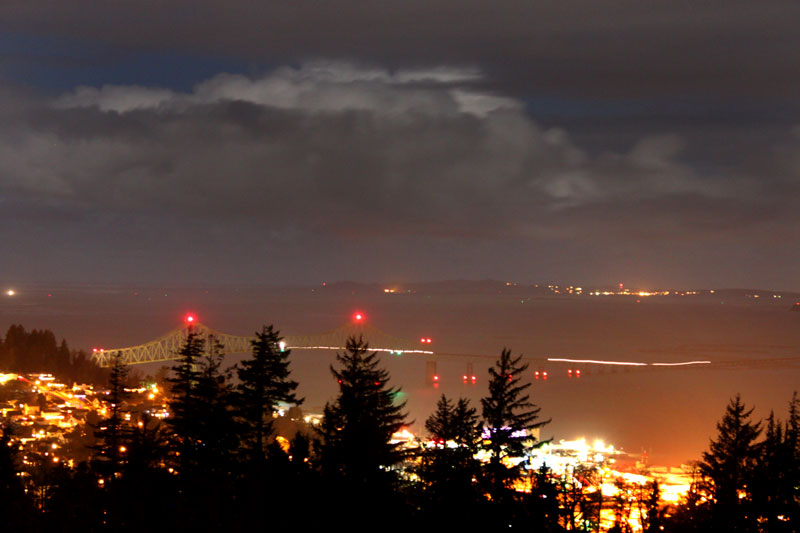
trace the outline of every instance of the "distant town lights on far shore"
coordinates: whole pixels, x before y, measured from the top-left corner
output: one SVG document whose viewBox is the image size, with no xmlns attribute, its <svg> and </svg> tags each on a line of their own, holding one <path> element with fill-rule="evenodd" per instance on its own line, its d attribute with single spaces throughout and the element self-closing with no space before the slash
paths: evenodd
<svg viewBox="0 0 800 533">
<path fill-rule="evenodd" d="M 17 292 L 13 289 L 9 289 L 6 291 L 6 295 L 12 297 L 10 296 L 14 296 L 16 293 Z"/>
</svg>

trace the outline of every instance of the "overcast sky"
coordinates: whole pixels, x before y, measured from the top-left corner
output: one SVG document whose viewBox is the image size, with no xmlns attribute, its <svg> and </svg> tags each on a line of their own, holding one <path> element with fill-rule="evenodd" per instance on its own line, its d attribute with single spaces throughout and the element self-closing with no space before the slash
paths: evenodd
<svg viewBox="0 0 800 533">
<path fill-rule="evenodd" d="M 399 281 L 463 278 L 683 287 L 754 287 L 800 291 L 800 30 L 800 3 L 793 1 L 732 2 L 719 0 L 658 2 L 577 0 L 509 1 L 238 1 L 5 1 L 0 11 L 0 282 L 15 283 L 54 281 L 142 283 L 316 284 L 326 280 Z"/>
</svg>

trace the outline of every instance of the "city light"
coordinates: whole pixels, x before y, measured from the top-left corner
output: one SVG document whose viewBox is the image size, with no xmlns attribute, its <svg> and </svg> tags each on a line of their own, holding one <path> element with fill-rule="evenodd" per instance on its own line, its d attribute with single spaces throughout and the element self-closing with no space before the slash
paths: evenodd
<svg viewBox="0 0 800 533">
<path fill-rule="evenodd" d="M 647 484 L 654 480 L 663 483 L 661 501 L 678 504 L 686 494 L 690 472 L 683 467 L 651 467 L 644 453 L 640 462 L 637 458 L 599 441 L 580 440 L 542 445 L 542 455 L 532 449 L 518 456 L 503 458 L 504 463 L 519 465 L 531 471 L 537 464 L 546 464 L 557 479 L 574 479 L 576 469 L 598 469 L 600 479 L 579 482 L 592 483 L 591 490 L 600 491 L 608 500 Z M 94 390 L 88 385 L 64 385 L 48 374 L 30 374 L 27 381 L 33 393 L 45 394 L 58 407 L 42 408 L 35 402 L 8 406 L 5 410 L 27 423 L 34 421 L 45 429 L 36 428 L 19 443 L 29 446 L 47 446 L 49 450 L 48 460 L 66 465 L 71 461 L 67 452 L 70 447 L 50 442 L 55 438 L 70 431 L 83 422 L 66 409 L 92 411 L 105 418 L 110 415 L 109 391 L 104 389 Z M 620 365 L 628 367 L 675 367 L 712 364 L 707 360 L 694 360 L 671 362 L 651 362 L 561 358 L 549 358 L 545 361 L 534 356 L 533 376 L 519 370 L 507 370 L 500 376 L 503 382 L 514 382 L 514 378 L 543 380 L 535 385 L 539 390 L 549 389 L 562 383 L 564 372 L 570 379 L 571 393 L 581 388 L 582 369 L 587 370 L 590 381 L 597 382 L 601 372 L 587 365 Z M 137 387 L 126 388 L 133 398 L 126 401 L 134 407 L 137 402 L 155 419 L 169 417 L 170 390 L 159 391 L 153 380 L 148 379 Z M 370 327 L 379 340 L 379 347 L 371 350 L 400 354 L 432 354 L 415 343 L 430 344 L 432 339 L 426 336 L 403 339 L 386 334 Z M 432 392 L 456 385 L 458 372 L 445 367 L 448 379 L 443 380 L 436 370 L 436 362 L 427 358 L 426 382 Z M 461 374 L 464 388 L 477 383 L 474 359 L 484 356 L 478 353 L 442 353 L 439 355 L 460 357 L 465 362 Z M 301 343 L 315 346 L 301 348 L 340 350 L 339 340 L 333 336 L 312 338 L 307 335 Z M 505 429 L 512 438 L 529 438 L 533 442 L 540 437 L 536 434 L 505 427 L 483 431 L 490 437 Z M 347 332 L 366 329 L 352 324 L 365 321 L 365 314 L 357 310 L 339 330 Z M 131 412 L 124 412 L 122 416 L 132 427 L 147 428 L 148 424 Z M 251 339 L 226 334 L 238 351 L 249 346 Z M 105 357 L 107 361 L 117 349 L 93 348 L 97 360 Z M 395 436 L 403 443 L 413 447 L 413 436 L 406 430 Z M 374 390 L 387 385 L 385 381 L 372 377 L 365 384 Z M 348 387 L 339 378 L 340 392 L 345 392 L 356 385 L 347 377 Z M 548 377 L 545 365 L 555 371 L 553 383 L 543 384 Z M 527 482 L 513 485 L 516 490 L 536 490 Z M 196 323 L 202 327 L 193 313 L 183 317 L 186 324 Z M 293 349 L 298 349 L 300 335 L 288 337 Z M 303 419 L 308 423 L 318 424 L 323 415 L 314 415 L 313 423 L 307 414 Z M 172 331 L 185 340 L 187 326 Z M 0 383 L 16 378 L 10 374 L 0 374 Z M 119 445 L 118 452 L 124 454 L 134 449 Z M 273 347 L 287 348 L 286 341 L 278 341 Z M 276 410 L 273 415 L 277 418 L 284 415 L 285 410 Z M 146 345 L 122 349 L 132 352 Z M 452 446 L 449 442 L 437 442 L 436 446 Z M 568 363 L 554 369 L 554 363 Z M 415 345 L 420 349 L 414 350 L 407 347 Z M 53 455 L 58 447 L 59 457 Z M 608 514 L 610 507 L 601 511 Z"/>
</svg>

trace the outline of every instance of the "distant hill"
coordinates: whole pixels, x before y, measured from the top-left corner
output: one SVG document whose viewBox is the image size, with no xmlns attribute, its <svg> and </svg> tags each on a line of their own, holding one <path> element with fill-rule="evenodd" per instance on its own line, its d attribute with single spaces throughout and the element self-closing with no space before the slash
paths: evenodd
<svg viewBox="0 0 800 533">
<path fill-rule="evenodd" d="M 537 294 L 544 295 L 552 293 L 546 285 L 524 285 L 494 280 L 446 280 L 431 282 L 402 283 L 365 284 L 350 281 L 327 284 L 324 289 L 361 293 L 377 292 L 444 294 L 524 294 L 533 295 Z"/>
<path fill-rule="evenodd" d="M 523 284 L 488 279 L 484 280 L 447 280 L 428 282 L 396 283 L 363 283 L 348 281 L 326 284 L 324 290 L 366 294 L 379 293 L 470 294 L 498 294 L 521 295 L 529 297 L 542 296 L 564 296 L 582 294 L 586 295 L 591 292 L 617 292 L 619 287 L 586 285 L 579 287 L 570 285 L 534 284 Z M 775 302 L 800 302 L 800 293 L 759 289 L 683 289 L 650 287 L 638 288 L 627 288 L 634 297 L 638 291 L 668 291 L 672 294 L 686 294 L 694 297 L 735 302 L 740 301 L 764 302 L 768 300 Z"/>
</svg>

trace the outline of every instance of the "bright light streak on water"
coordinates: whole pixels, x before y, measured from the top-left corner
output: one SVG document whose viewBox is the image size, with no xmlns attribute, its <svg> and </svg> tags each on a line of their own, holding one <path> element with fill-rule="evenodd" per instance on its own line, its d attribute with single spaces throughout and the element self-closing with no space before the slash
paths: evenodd
<svg viewBox="0 0 800 533">
<path fill-rule="evenodd" d="M 647 366 L 647 363 L 639 362 L 630 362 L 612 361 L 594 360 L 576 359 L 554 358 L 549 358 L 546 360 L 553 362 L 569 362 L 573 363 L 594 364 L 610 365 L 631 366 Z"/>
<path fill-rule="evenodd" d="M 588 364 L 615 365 L 624 366 L 680 366 L 704 364 L 711 364 L 711 361 L 693 361 L 669 363 L 654 363 L 634 362 L 612 361 L 599 360 L 577 359 L 555 358 L 548 358 L 547 361 L 556 362 L 566 362 Z"/>
<path fill-rule="evenodd" d="M 711 361 L 689 361 L 687 362 L 665 363 L 651 363 L 652 366 L 681 366 L 690 365 L 707 364 L 711 364 Z"/>
</svg>

